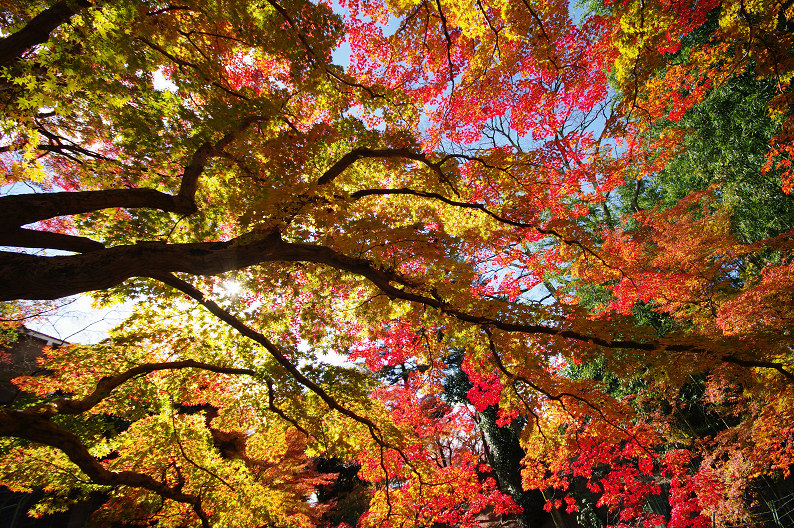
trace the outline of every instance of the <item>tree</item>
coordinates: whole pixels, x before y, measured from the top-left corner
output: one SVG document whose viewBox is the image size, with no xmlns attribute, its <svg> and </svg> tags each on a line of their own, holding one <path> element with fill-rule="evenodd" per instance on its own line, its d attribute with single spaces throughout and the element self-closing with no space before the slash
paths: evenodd
<svg viewBox="0 0 794 528">
<path fill-rule="evenodd" d="M 518 512 L 506 490 L 516 478 L 481 464 L 471 410 L 440 399 L 449 350 L 465 350 L 462 366 L 473 386 L 467 397 L 481 412 L 498 403 L 497 425 L 515 423 L 525 453 L 522 488 L 549 492 L 547 508 L 577 509 L 574 480 L 579 478 L 623 523 L 699 527 L 710 513 L 728 518 L 745 508 L 740 483 L 791 467 L 791 240 L 787 231 L 738 240 L 716 187 L 685 194 L 675 205 L 618 213 L 614 196 L 667 168 L 688 131 L 659 125 L 659 118 L 677 122 L 748 61 L 729 53 L 749 30 L 757 74 L 777 81 L 778 91 L 767 104 L 784 128 L 772 134 L 768 163 L 785 163 L 788 115 L 788 48 L 763 43 L 790 35 L 786 5 L 746 12 L 724 4 L 719 30 L 678 58 L 665 31 L 679 17 L 682 38 L 706 26 L 714 4 L 615 5 L 574 24 L 566 2 L 349 2 L 338 15 L 327 5 L 298 0 L 257 5 L 199 0 L 176 3 L 123 1 L 11 5 L 3 10 L 3 160 L 6 182 L 28 183 L 41 192 L 0 196 L 0 243 L 20 250 L 0 253 L 0 293 L 9 313 L 30 313 L 23 300 L 43 300 L 92 291 L 100 303 L 136 298 L 135 312 L 103 344 L 50 350 L 44 365 L 52 374 L 17 380 L 29 396 L 0 411 L 3 483 L 13 489 L 46 488 L 50 493 L 42 514 L 98 489 L 109 496 L 97 519 L 167 526 L 285 526 L 317 524 L 329 506 L 309 498 L 335 477 L 319 471 L 318 456 L 360 464 L 359 477 L 374 484 L 363 525 L 423 526 L 438 522 L 473 527 L 480 511 Z M 679 390 L 693 375 L 707 378 L 706 396 L 742 418 L 704 447 L 677 437 L 669 422 L 636 402 L 662 394 L 677 404 Z M 616 375 L 647 382 L 643 395 L 619 397 L 597 378 L 571 376 L 565 366 L 604 361 Z M 677 323 L 663 336 L 634 319 L 638 302 Z M 423 366 L 386 387 L 369 373 L 407 362 Z M 577 300 L 579 283 L 602 289 L 607 297 L 597 313 Z M 348 71 L 334 64 L 330 53 L 345 36 L 354 54 Z M 645 503 L 665 485 L 670 491 L 671 515 L 655 513 Z M 361 361 L 343 368 L 322 362 L 323 352 L 340 353 Z M 636 48 L 622 46 L 637 30 L 649 38 Z M 660 89 L 675 94 L 655 107 Z"/>
</svg>

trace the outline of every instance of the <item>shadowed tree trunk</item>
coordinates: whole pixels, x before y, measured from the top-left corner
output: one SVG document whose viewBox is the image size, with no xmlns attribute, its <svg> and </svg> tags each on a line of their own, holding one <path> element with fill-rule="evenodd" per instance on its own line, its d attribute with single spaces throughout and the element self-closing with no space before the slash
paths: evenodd
<svg viewBox="0 0 794 528">
<path fill-rule="evenodd" d="M 521 462 L 525 453 L 520 445 L 517 433 L 511 425 L 500 427 L 497 423 L 498 407 L 493 405 L 478 413 L 479 425 L 483 433 L 487 445 L 489 462 L 494 469 L 501 490 L 510 495 L 517 504 L 522 507 L 523 513 L 517 516 L 516 520 L 520 528 L 537 528 L 549 522 L 550 516 L 543 508 L 545 501 L 542 494 L 539 490 L 523 490 L 521 478 Z"/>
</svg>

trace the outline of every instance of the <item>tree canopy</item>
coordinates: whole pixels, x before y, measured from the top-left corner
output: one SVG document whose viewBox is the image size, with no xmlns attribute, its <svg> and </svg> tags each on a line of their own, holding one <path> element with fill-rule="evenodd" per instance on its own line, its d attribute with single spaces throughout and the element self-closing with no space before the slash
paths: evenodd
<svg viewBox="0 0 794 528">
<path fill-rule="evenodd" d="M 68 295 L 91 294 L 98 306 L 134 300 L 131 315 L 101 343 L 45 349 L 40 372 L 14 379 L 20 393 L 0 410 L 0 483 L 14 491 L 44 490 L 33 516 L 59 511 L 88 497 L 103 497 L 94 525 L 191 526 L 479 526 L 488 515 L 512 516 L 520 526 L 700 527 L 764 522 L 791 489 L 794 458 L 794 206 L 792 202 L 794 10 L 791 2 L 714 0 L 596 2 L 572 7 L 566 0 L 348 0 L 338 3 L 304 1 L 9 0 L 0 16 L 0 164 L 5 192 L 0 202 L 0 301 L 3 346 L 11 344 L 16 329 Z M 349 48 L 348 66 L 337 58 Z"/>
</svg>

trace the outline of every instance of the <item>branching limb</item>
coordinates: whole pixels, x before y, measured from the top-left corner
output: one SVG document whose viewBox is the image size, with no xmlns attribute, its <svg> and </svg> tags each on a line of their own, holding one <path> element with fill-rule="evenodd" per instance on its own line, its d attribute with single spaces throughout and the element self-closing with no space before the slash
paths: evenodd
<svg viewBox="0 0 794 528">
<path fill-rule="evenodd" d="M 193 287 L 169 274 L 173 272 L 184 272 L 196 275 L 213 275 L 265 262 L 306 262 L 321 264 L 365 278 L 391 298 L 412 302 L 433 308 L 460 321 L 510 332 L 554 336 L 559 338 L 588 343 L 610 349 L 629 349 L 663 353 L 669 352 L 712 353 L 701 345 L 686 342 L 670 343 L 658 340 L 609 339 L 587 332 L 549 324 L 532 324 L 477 314 L 475 310 L 458 308 L 446 300 L 430 286 L 391 270 L 380 269 L 372 261 L 345 255 L 331 248 L 314 244 L 284 242 L 276 232 L 247 243 L 244 238 L 223 242 L 180 244 L 146 243 L 131 246 L 119 246 L 78 255 L 47 257 L 0 252 L 0 300 L 28 298 L 39 299 L 57 298 L 81 292 L 112 287 L 131 277 L 149 276 L 173 286 L 178 284 L 188 289 Z M 275 355 L 281 352 L 261 335 L 247 327 L 216 305 L 218 311 L 208 310 L 255 341 L 261 338 L 270 345 L 265 347 Z M 748 366 L 774 368 L 791 380 L 792 375 L 779 364 L 742 360 L 733 356 L 719 355 L 720 360 Z M 206 302 L 201 293 L 193 288 L 192 294 Z"/>
<path fill-rule="evenodd" d="M 171 274 L 152 274 L 154 278 L 182 292 L 200 304 L 216 317 L 246 337 L 264 347 L 279 364 L 299 383 L 317 395 L 332 409 L 366 426 L 374 440 L 381 445 L 386 445 L 379 427 L 369 419 L 358 414 L 348 409 L 339 403 L 320 386 L 305 376 L 286 356 L 279 348 L 262 334 L 249 327 L 233 315 L 211 300 L 206 298 L 203 293 L 193 286 Z"/>
<path fill-rule="evenodd" d="M 295 34 L 303 47 L 315 63 L 317 67 L 321 68 L 324 73 L 341 83 L 352 88 L 360 89 L 367 93 L 372 99 L 387 99 L 386 95 L 377 92 L 371 87 L 358 83 L 353 77 L 338 73 L 335 69 L 335 65 L 325 64 L 325 60 L 319 60 L 317 53 L 314 48 L 307 40 L 305 34 L 300 28 L 292 16 L 291 16 L 284 7 L 274 0 L 267 0 L 267 3 L 276 10 L 287 23 Z"/>
<path fill-rule="evenodd" d="M 19 31 L 0 39 L 0 69 L 13 64 L 21 58 L 23 54 L 35 46 L 46 42 L 49 38 L 51 32 L 61 25 L 67 22 L 80 10 L 90 7 L 91 3 L 85 0 L 76 0 L 72 2 L 60 0 L 34 17 Z"/>
<path fill-rule="evenodd" d="M 281 243 L 277 236 L 266 236 L 246 244 L 237 239 L 226 242 L 218 242 L 183 244 L 170 244 L 150 242 L 112 247 L 79 255 L 44 257 L 16 253 L 0 252 L 0 296 L 9 299 L 34 298 L 58 298 L 78 293 L 112 287 L 131 277 L 140 276 L 149 276 L 154 273 L 180 271 L 200 275 L 221 273 L 250 266 L 262 262 L 278 260 L 277 256 Z"/>
<path fill-rule="evenodd" d="M 137 39 L 152 49 L 156 51 L 176 64 L 180 66 L 189 68 L 197 72 L 200 77 L 207 83 L 232 96 L 247 101 L 249 98 L 227 86 L 225 86 L 216 80 L 214 80 L 201 69 L 198 65 L 186 60 L 180 58 L 169 52 L 169 51 L 150 40 L 144 37 L 138 36 Z M 197 51 L 207 59 L 207 55 L 187 37 Z"/>
<path fill-rule="evenodd" d="M 165 498 L 190 505 L 201 521 L 203 528 L 210 528 L 209 518 L 202 508 L 200 497 L 182 491 L 176 487 L 171 487 L 145 474 L 132 471 L 109 471 L 91 454 L 78 436 L 50 422 L 45 415 L 18 410 L 0 409 L 0 435 L 20 438 L 59 449 L 91 479 L 95 484 L 113 486 L 127 486 L 147 489 Z"/>
<path fill-rule="evenodd" d="M 110 208 L 147 208 L 182 214 L 190 214 L 196 211 L 195 195 L 198 185 L 198 181 L 209 160 L 220 152 L 234 140 L 238 134 L 246 129 L 251 125 L 264 119 L 260 116 L 250 116 L 237 123 L 235 127 L 214 144 L 206 142 L 197 148 L 183 172 L 177 196 L 146 188 L 134 189 L 114 189 L 91 191 L 9 195 L 0 197 L 0 231 L 6 231 L 27 224 L 59 216 L 74 215 Z"/>
<path fill-rule="evenodd" d="M 505 331 L 549 335 L 591 343 L 608 348 L 636 349 L 650 351 L 661 350 L 666 347 L 658 342 L 643 342 L 632 340 L 609 340 L 582 332 L 541 324 L 528 324 L 483 316 L 457 308 L 433 291 L 428 295 L 417 289 L 423 285 L 416 280 L 393 271 L 380 269 L 368 260 L 345 255 L 331 248 L 313 244 L 284 242 L 276 232 L 246 244 L 241 238 L 223 242 L 180 244 L 144 243 L 131 246 L 119 246 L 80 255 L 45 257 L 0 252 L 0 300 L 24 298 L 57 298 L 72 294 L 115 286 L 128 278 L 146 276 L 160 280 L 172 272 L 184 272 L 196 275 L 213 275 L 265 262 L 307 262 L 322 264 L 366 278 L 389 297 L 426 305 L 464 322 L 491 326 Z M 683 347 L 682 352 L 692 348 L 686 345 L 675 346 L 670 345 L 668 349 Z M 260 335 L 255 333 L 250 336 L 255 340 Z M 200 292 L 194 293 L 203 298 Z"/>
<path fill-rule="evenodd" d="M 194 368 L 220 374 L 258 376 L 255 370 L 244 368 L 223 367 L 190 359 L 186 360 L 144 364 L 127 370 L 119 374 L 101 379 L 92 393 L 81 399 L 58 399 L 51 403 L 38 406 L 40 413 L 77 415 L 89 410 L 109 396 L 113 390 L 129 380 L 139 376 L 162 370 L 179 370 L 189 368 Z"/>
</svg>

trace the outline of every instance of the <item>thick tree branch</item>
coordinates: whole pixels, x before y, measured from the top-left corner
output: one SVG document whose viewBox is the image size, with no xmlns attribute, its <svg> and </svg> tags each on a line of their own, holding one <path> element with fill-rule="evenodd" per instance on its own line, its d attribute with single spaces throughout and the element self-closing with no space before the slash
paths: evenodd
<svg viewBox="0 0 794 528">
<path fill-rule="evenodd" d="M 52 299 L 87 291 L 109 288 L 133 277 L 152 277 L 162 281 L 164 275 L 174 272 L 184 272 L 196 275 L 214 275 L 264 262 L 309 262 L 322 264 L 366 278 L 383 292 L 393 298 L 426 305 L 462 321 L 509 331 L 557 336 L 611 348 L 647 350 L 683 350 L 680 345 L 663 345 L 657 342 L 643 342 L 632 340 L 610 340 L 565 328 L 548 325 L 527 324 L 516 321 L 506 321 L 458 309 L 436 294 L 426 294 L 415 290 L 421 285 L 409 278 L 396 273 L 376 268 L 369 260 L 347 256 L 327 247 L 311 244 L 284 242 L 276 232 L 266 237 L 247 243 L 238 238 L 227 242 L 181 244 L 147 243 L 114 247 L 81 255 L 45 257 L 0 252 L 0 300 L 23 299 Z"/>
<path fill-rule="evenodd" d="M 92 191 L 11 195 L 0 197 L 0 245 L 19 247 L 38 247 L 80 252 L 103 249 L 103 244 L 79 237 L 63 238 L 68 235 L 38 235 L 31 231 L 23 231 L 16 228 L 24 225 L 54 217 L 81 214 L 109 208 L 147 208 L 182 214 L 190 214 L 196 211 L 195 198 L 199 179 L 209 159 L 225 148 L 240 132 L 261 119 L 259 116 L 251 116 L 241 122 L 214 145 L 206 142 L 197 149 L 184 171 L 178 195 L 172 195 L 151 189 L 115 189 Z M 422 153 L 415 153 L 407 149 L 378 149 L 358 148 L 345 155 L 323 174 L 318 183 L 323 184 L 329 183 L 357 160 L 367 158 L 404 158 L 422 162 L 436 171 L 446 180 L 440 168 L 440 163 L 432 163 Z M 429 197 L 444 199 L 440 194 L 424 193 Z"/>
<path fill-rule="evenodd" d="M 204 528 L 210 528 L 209 519 L 201 506 L 201 499 L 196 495 L 185 493 L 175 487 L 171 487 L 145 474 L 129 471 L 109 471 L 94 457 L 89 452 L 78 436 L 50 422 L 46 416 L 30 412 L 6 409 L 0 409 L 0 435 L 20 438 L 59 449 L 66 454 L 73 463 L 96 484 L 112 486 L 127 486 L 147 489 L 165 498 L 191 505 L 195 513 L 199 517 Z"/>
<path fill-rule="evenodd" d="M 266 262 L 306 262 L 321 264 L 365 278 L 391 298 L 422 304 L 460 321 L 511 332 L 551 336 L 612 349 L 623 349 L 659 352 L 711 353 L 702 346 L 685 342 L 669 342 L 658 340 L 611 339 L 561 325 L 547 324 L 527 324 L 514 317 L 506 319 L 478 314 L 476 308 L 462 310 L 446 300 L 429 286 L 392 271 L 380 269 L 368 260 L 345 255 L 331 248 L 313 244 L 284 242 L 276 232 L 247 243 L 243 237 L 225 242 L 182 244 L 148 243 L 114 247 L 79 255 L 47 257 L 0 252 L 0 300 L 27 299 L 52 299 L 87 291 L 109 288 L 133 277 L 151 277 L 174 286 L 183 282 L 176 279 L 165 279 L 172 272 L 184 272 L 196 275 L 214 275 Z M 756 363 L 750 366 L 775 368 L 787 377 L 792 377 L 782 366 Z M 733 356 L 718 356 L 721 360 L 739 364 Z M 218 314 L 225 313 L 230 325 L 233 317 L 218 307 Z M 255 340 L 261 335 L 254 332 L 245 336 Z M 193 294 L 203 299 L 203 295 L 196 290 Z M 179 281 L 172 285 L 167 280 Z"/>
<path fill-rule="evenodd" d="M 249 116 L 237 123 L 235 127 L 214 144 L 206 142 L 197 148 L 183 172 L 177 196 L 146 188 L 136 189 L 113 189 L 94 191 L 9 195 L 0 197 L 0 231 L 4 231 L 27 224 L 53 217 L 80 214 L 110 208 L 147 208 L 182 214 L 191 214 L 197 210 L 195 199 L 199 179 L 210 159 L 218 154 L 236 138 L 238 134 L 254 123 L 264 120 L 261 116 Z"/>
<path fill-rule="evenodd" d="M 410 149 L 406 148 L 396 148 L 372 149 L 363 147 L 357 148 L 346 154 L 327 170 L 317 181 L 318 184 L 323 185 L 331 182 L 355 162 L 361 159 L 372 158 L 405 158 L 429 163 L 424 155 L 420 153 L 416 153 Z"/>
<path fill-rule="evenodd" d="M 9 195 L 0 197 L 0 225 L 3 230 L 59 216 L 74 215 L 110 208 L 150 208 L 170 212 L 185 214 L 195 211 L 195 206 L 192 201 L 181 196 L 174 196 L 151 189 L 114 189 L 95 191 L 67 192 Z"/>
<path fill-rule="evenodd" d="M 205 142 L 197 149 L 192 157 L 190 162 L 184 171 L 179 190 L 178 197 L 187 202 L 191 205 L 193 211 L 185 211 L 188 212 L 194 212 L 196 207 L 194 199 L 198 184 L 198 180 L 204 169 L 207 162 L 210 158 L 215 150 L 212 144 Z"/>
<path fill-rule="evenodd" d="M 152 242 L 118 246 L 78 255 L 45 257 L 5 252 L 0 252 L 0 298 L 4 300 L 30 298 L 35 299 L 53 299 L 83 292 L 108 288 L 117 285 L 130 277 L 145 277 L 160 273 L 183 272 L 199 275 L 213 275 L 267 261 L 282 260 L 280 252 L 289 250 L 289 246 L 284 244 L 277 235 L 271 235 L 246 243 L 238 239 L 226 242 L 171 244 Z M 293 255 L 286 255 L 290 261 L 294 260 Z"/>
<path fill-rule="evenodd" d="M 61 0 L 43 11 L 33 18 L 19 31 L 0 39 L 0 68 L 9 66 L 21 58 L 24 53 L 37 45 L 45 42 L 50 38 L 50 34 L 55 28 L 68 21 L 81 9 L 89 8 L 92 4 L 84 0 L 76 0 L 72 2 Z"/>
<path fill-rule="evenodd" d="M 6 231 L 0 231 L 0 246 L 22 247 L 33 248 L 45 248 L 82 253 L 104 249 L 104 245 L 89 238 L 45 231 L 38 231 L 29 229 L 17 228 Z"/>
</svg>

